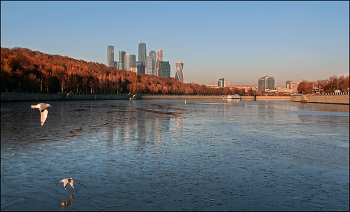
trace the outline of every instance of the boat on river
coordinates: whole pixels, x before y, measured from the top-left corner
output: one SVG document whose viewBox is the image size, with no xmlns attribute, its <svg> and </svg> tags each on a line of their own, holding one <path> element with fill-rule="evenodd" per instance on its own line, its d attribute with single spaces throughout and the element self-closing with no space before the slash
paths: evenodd
<svg viewBox="0 0 350 212">
<path fill-rule="evenodd" d="M 227 99 L 241 99 L 241 96 L 239 94 L 236 94 L 232 95 L 227 95 Z"/>
</svg>

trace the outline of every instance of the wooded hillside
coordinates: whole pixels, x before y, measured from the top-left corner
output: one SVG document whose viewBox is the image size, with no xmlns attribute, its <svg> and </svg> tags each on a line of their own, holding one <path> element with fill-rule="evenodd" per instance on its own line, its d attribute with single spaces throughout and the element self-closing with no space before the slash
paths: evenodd
<svg viewBox="0 0 350 212">
<path fill-rule="evenodd" d="M 231 93 L 231 89 L 213 88 L 209 88 L 204 85 L 200 85 L 195 83 L 182 83 L 174 78 L 164 77 L 160 77 L 144 74 L 136 74 L 132 72 L 124 70 L 118 70 L 113 67 L 108 67 L 104 64 L 75 59 L 65 56 L 47 54 L 37 51 L 33 51 L 29 49 L 16 47 L 11 49 L 1 47 L 1 92 L 39 92 L 50 93 L 63 92 L 84 93 L 107 94 L 176 94 L 180 95 L 187 94 L 192 95 L 199 94 L 204 95 L 208 94 L 213 95 L 217 95 L 222 94 L 224 89 L 227 94 Z"/>
</svg>

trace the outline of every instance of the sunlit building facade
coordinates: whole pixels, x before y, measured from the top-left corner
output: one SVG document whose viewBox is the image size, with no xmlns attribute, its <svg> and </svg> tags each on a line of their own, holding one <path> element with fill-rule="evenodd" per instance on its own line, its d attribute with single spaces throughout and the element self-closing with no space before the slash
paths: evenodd
<svg viewBox="0 0 350 212">
<path fill-rule="evenodd" d="M 178 81 L 183 82 L 184 78 L 183 77 L 183 67 L 184 63 L 180 61 L 179 62 L 175 62 L 175 67 L 176 71 L 175 75 L 175 79 L 180 80 Z"/>
<path fill-rule="evenodd" d="M 137 67 L 130 67 L 129 71 L 133 72 L 137 74 Z"/>
<path fill-rule="evenodd" d="M 107 67 L 114 67 L 114 47 L 113 45 L 109 45 L 108 47 L 107 45 Z"/>
<path fill-rule="evenodd" d="M 135 67 L 136 69 L 136 56 L 133 54 L 125 54 L 124 61 L 125 63 L 124 64 L 125 70 L 128 70 L 129 71 L 131 67 Z"/>
<path fill-rule="evenodd" d="M 226 80 L 225 82 L 224 78 L 222 78 L 218 80 L 218 86 L 224 88 L 222 87 L 226 87 Z"/>
<path fill-rule="evenodd" d="M 292 90 L 297 90 L 297 88 L 300 82 L 298 81 L 286 81 L 286 88 Z"/>
<path fill-rule="evenodd" d="M 162 50 L 163 49 L 159 49 L 158 52 L 158 56 L 156 62 L 156 75 L 159 76 L 158 69 L 159 71 L 159 62 L 162 61 L 162 55 L 163 57 Z"/>
<path fill-rule="evenodd" d="M 275 88 L 275 81 L 274 77 L 271 77 L 267 75 L 267 76 L 262 77 L 258 79 L 258 90 L 264 91 L 269 90 L 274 90 Z"/>
</svg>

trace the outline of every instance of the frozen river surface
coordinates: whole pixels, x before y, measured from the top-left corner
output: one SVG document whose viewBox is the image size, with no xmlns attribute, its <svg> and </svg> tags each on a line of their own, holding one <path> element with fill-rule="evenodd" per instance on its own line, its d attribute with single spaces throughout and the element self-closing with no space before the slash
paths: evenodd
<svg viewBox="0 0 350 212">
<path fill-rule="evenodd" d="M 40 102 L 21 102 L 1 103 L 1 210 L 170 210 L 349 210 L 349 106 L 339 105 L 308 104 L 292 103 L 288 101 L 271 102 L 204 100 L 189 100 L 185 100 L 83 101 L 52 101 L 47 120 L 44 125 L 40 127 L 40 117 L 38 109 L 33 109 L 29 106 Z M 66 191 L 58 181 L 70 177 L 74 179 L 74 189 L 68 185 Z"/>
</svg>

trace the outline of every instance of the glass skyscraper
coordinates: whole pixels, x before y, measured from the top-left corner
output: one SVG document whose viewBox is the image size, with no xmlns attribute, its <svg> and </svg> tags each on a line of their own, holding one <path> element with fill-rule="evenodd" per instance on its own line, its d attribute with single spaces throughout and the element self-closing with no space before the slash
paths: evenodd
<svg viewBox="0 0 350 212">
<path fill-rule="evenodd" d="M 107 45 L 107 67 L 114 67 L 114 47 L 113 45 L 109 45 L 108 47 Z"/>
<path fill-rule="evenodd" d="M 150 75 L 154 75 L 154 67 L 155 63 L 152 57 L 150 56 L 146 56 L 146 66 L 145 73 Z"/>
<path fill-rule="evenodd" d="M 183 67 L 184 63 L 180 61 L 179 62 L 175 62 L 176 73 L 175 74 L 175 79 L 180 80 L 178 81 L 183 82 Z"/>
<path fill-rule="evenodd" d="M 137 71 L 138 74 L 144 74 L 145 72 L 145 63 L 141 61 L 137 61 L 136 63 Z"/>
<path fill-rule="evenodd" d="M 144 65 L 146 62 L 146 44 L 142 42 L 141 42 L 138 47 L 138 61 L 143 62 Z"/>
<path fill-rule="evenodd" d="M 126 52 L 124 51 L 119 51 L 119 60 L 117 69 L 122 70 L 126 67 L 124 67 L 125 60 L 125 56 Z"/>
<path fill-rule="evenodd" d="M 152 58 L 152 75 L 156 75 L 156 52 L 152 50 L 152 51 L 149 52 L 149 56 L 153 57 Z M 147 64 L 147 61 L 146 62 Z"/>
<path fill-rule="evenodd" d="M 136 69 L 136 56 L 133 54 L 125 54 L 124 61 L 124 69 L 129 71 L 131 67 L 135 67 Z"/>
<path fill-rule="evenodd" d="M 158 73 L 158 77 L 170 77 L 170 66 L 169 61 L 159 61 Z"/>
<path fill-rule="evenodd" d="M 226 80 L 225 82 L 224 78 L 222 78 L 218 80 L 218 86 L 224 88 L 222 87 L 226 87 Z"/>
</svg>

